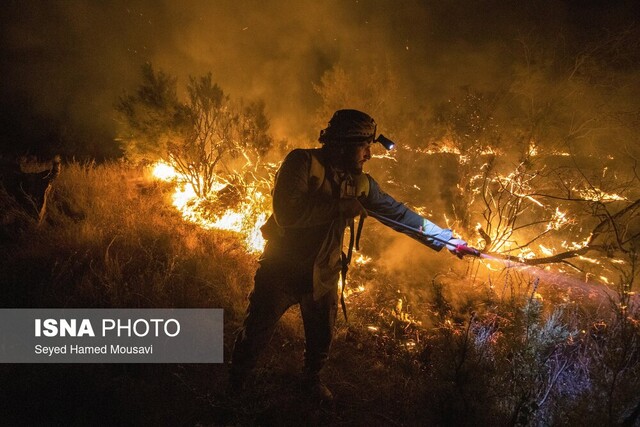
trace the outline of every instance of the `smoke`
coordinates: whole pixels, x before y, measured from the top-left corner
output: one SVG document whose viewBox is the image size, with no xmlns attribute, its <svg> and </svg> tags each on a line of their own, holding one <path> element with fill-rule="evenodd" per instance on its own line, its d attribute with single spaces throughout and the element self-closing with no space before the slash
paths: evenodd
<svg viewBox="0 0 640 427">
<path fill-rule="evenodd" d="M 366 70 L 378 67 L 389 69 L 399 84 L 400 99 L 417 106 L 447 99 L 453 89 L 466 85 L 492 89 L 504 82 L 504 69 L 510 65 L 512 40 L 534 31 L 546 38 L 556 38 L 559 33 L 577 35 L 597 24 L 616 25 L 630 15 L 627 5 L 608 6 L 609 10 L 571 2 L 545 1 L 528 3 L 492 1 L 476 2 L 372 1 L 292 1 L 261 2 L 256 0 L 160 2 L 148 0 L 113 2 L 76 1 L 62 2 L 4 2 L 2 18 L 2 150 L 17 151 L 31 146 L 44 152 L 63 148 L 69 155 L 108 156 L 117 154 L 113 140 L 118 134 L 112 106 L 124 90 L 132 90 L 138 81 L 142 64 L 147 62 L 177 77 L 183 85 L 188 76 L 212 72 L 216 82 L 233 97 L 265 99 L 276 138 L 299 140 L 315 138 L 319 122 L 315 115 L 323 102 L 313 88 L 326 72 L 340 66 L 346 70 L 352 83 L 371 78 Z M 383 108 L 407 110 L 406 106 L 386 103 Z"/>
</svg>

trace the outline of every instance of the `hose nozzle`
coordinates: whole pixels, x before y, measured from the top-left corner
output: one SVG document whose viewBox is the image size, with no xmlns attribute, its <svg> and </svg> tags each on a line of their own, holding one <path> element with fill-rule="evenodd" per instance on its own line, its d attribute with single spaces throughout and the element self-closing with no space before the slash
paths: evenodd
<svg viewBox="0 0 640 427">
<path fill-rule="evenodd" d="M 455 251 L 457 257 L 461 259 L 466 255 L 476 257 L 480 257 L 481 254 L 480 251 L 472 247 L 462 244 L 460 244 L 456 246 Z"/>
</svg>

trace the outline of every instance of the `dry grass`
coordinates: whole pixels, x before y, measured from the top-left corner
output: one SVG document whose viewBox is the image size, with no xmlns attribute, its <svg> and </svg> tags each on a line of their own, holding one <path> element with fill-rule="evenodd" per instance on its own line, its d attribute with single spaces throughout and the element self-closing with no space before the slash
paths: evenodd
<svg viewBox="0 0 640 427">
<path fill-rule="evenodd" d="M 238 299 L 238 290 L 246 291 L 250 282 L 254 263 L 233 235 L 204 231 L 183 222 L 167 202 L 169 189 L 142 176 L 140 172 L 119 164 L 99 165 L 74 163 L 67 166 L 56 184 L 48 215 L 48 224 L 22 234 L 6 245 L 8 259 L 3 264 L 14 278 L 12 285 L 17 288 L 23 287 L 25 277 L 36 275 L 31 281 L 34 286 L 19 304 L 23 306 L 100 307 L 210 307 L 225 306 Z"/>
<path fill-rule="evenodd" d="M 11 420 L 23 423 L 99 424 L 103 423 L 212 425 L 327 424 L 366 425 L 492 425 L 579 424 L 587 417 L 600 424 L 616 424 L 632 418 L 640 382 L 640 332 L 638 307 L 630 299 L 589 305 L 564 299 L 559 290 L 514 274 L 489 280 L 469 277 L 463 263 L 459 271 L 439 271 L 428 265 L 420 271 L 399 274 L 374 264 L 351 268 L 351 286 L 365 285 L 366 291 L 349 296 L 350 323 L 339 320 L 332 356 L 324 374 L 337 399 L 335 405 L 324 408 L 307 399 L 296 384 L 304 343 L 298 309 L 286 314 L 262 359 L 252 389 L 234 400 L 224 395 L 225 365 L 46 365 L 1 367 L 15 397 L 9 401 L 17 410 Z M 240 324 L 256 266 L 256 256 L 247 254 L 238 236 L 231 233 L 204 230 L 185 223 L 169 204 L 171 188 L 146 178 L 144 172 L 119 164 L 102 165 L 74 163 L 67 165 L 55 186 L 47 222 L 39 227 L 2 196 L 3 226 L 0 242 L 0 274 L 3 284 L 2 307 L 222 307 L 225 311 L 225 344 L 228 357 L 235 329 Z"/>
</svg>

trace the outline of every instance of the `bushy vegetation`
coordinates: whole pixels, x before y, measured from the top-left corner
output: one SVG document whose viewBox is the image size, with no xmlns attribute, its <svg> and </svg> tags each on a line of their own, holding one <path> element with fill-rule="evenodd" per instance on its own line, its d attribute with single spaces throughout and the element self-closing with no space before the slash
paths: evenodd
<svg viewBox="0 0 640 427">
<path fill-rule="evenodd" d="M 631 288 L 609 293 L 612 298 L 568 299 L 565 291 L 527 276 L 507 273 L 489 280 L 471 276 L 461 268 L 448 271 L 428 267 L 417 276 L 398 274 L 373 262 L 352 270 L 351 288 L 366 287 L 348 296 L 350 323 L 339 320 L 334 349 L 325 374 L 338 399 L 334 407 L 321 407 L 306 399 L 297 385 L 304 337 L 296 309 L 286 314 L 264 356 L 249 391 L 233 398 L 225 395 L 226 365 L 52 365 L 2 367 L 14 399 L 42 402 L 16 406 L 32 410 L 13 415 L 20 422 L 69 421 L 79 423 L 109 422 L 204 424 L 320 424 L 333 423 L 377 425 L 508 425 L 579 424 L 588 418 L 599 424 L 637 423 L 640 364 L 639 310 Z M 19 215 L 4 217 L 10 238 L 3 240 L 0 272 L 3 279 L 2 307 L 222 307 L 225 311 L 225 357 L 229 355 L 234 331 L 241 322 L 256 265 L 256 256 L 246 253 L 240 236 L 222 231 L 206 231 L 184 222 L 169 204 L 172 186 L 149 179 L 144 170 L 117 163 L 103 165 L 72 163 L 65 166 L 50 201 L 47 223 L 40 226 Z M 44 399 L 45 390 L 65 390 L 54 398 Z M 9 219 L 21 217 L 22 227 L 12 229 Z"/>
<path fill-rule="evenodd" d="M 251 266 L 250 258 L 233 236 L 222 233 L 208 233 L 194 226 L 185 224 L 169 203 L 170 187 L 144 176 L 141 169 L 133 169 L 122 164 L 73 163 L 66 166 L 50 200 L 47 225 L 33 227 L 4 244 L 2 262 L 7 302 L 16 306 L 111 307 L 180 307 L 223 306 L 239 299 L 242 292 L 247 290 L 240 285 L 250 281 L 250 270 L 231 267 L 239 265 Z"/>
<path fill-rule="evenodd" d="M 581 299 L 575 293 L 576 289 L 555 287 L 532 277 L 506 273 L 499 281 L 473 281 L 465 274 L 451 272 L 420 281 L 420 291 L 400 292 L 417 285 L 415 277 L 410 285 L 377 271 L 378 280 L 369 291 L 349 298 L 355 319 L 348 329 L 347 337 L 356 336 L 353 347 L 376 357 L 357 373 L 364 376 L 366 371 L 377 372 L 380 366 L 393 367 L 393 374 L 405 379 L 405 383 L 395 383 L 390 410 L 402 422 L 433 425 L 580 425 L 586 417 L 600 425 L 638 422 L 638 375 L 640 368 L 640 312 L 637 302 L 627 305 L 624 295 L 590 288 Z M 369 273 L 356 273 L 356 281 L 366 283 Z M 381 385 L 369 384 L 378 391 L 391 384 L 381 379 Z"/>
<path fill-rule="evenodd" d="M 572 57 L 545 58 L 546 52 L 524 43 L 524 55 L 505 76 L 504 91 L 488 91 L 466 86 L 429 110 L 403 102 L 408 95 L 390 68 L 376 67 L 365 72 L 337 67 L 327 71 L 315 89 L 322 100 L 321 125 L 339 108 L 360 108 L 374 116 L 385 134 L 400 142 L 398 152 L 372 165 L 372 174 L 389 192 L 439 223 L 446 214 L 456 230 L 488 251 L 527 256 L 527 268 L 481 269 L 478 260 L 457 261 L 445 252 L 436 255 L 413 241 L 408 247 L 369 220 L 362 246 L 372 260 L 353 267 L 347 292 L 349 322 L 339 319 L 331 358 L 324 377 L 337 398 L 333 406 L 320 406 L 302 393 L 298 379 L 305 339 L 297 308 L 289 311 L 280 323 L 246 392 L 226 395 L 227 365 L 141 365 L 2 367 L 15 402 L 28 401 L 10 421 L 28 423 L 242 425 L 580 425 L 585 423 L 636 425 L 640 422 L 640 307 L 635 292 L 638 276 L 638 182 L 633 115 L 601 107 L 601 99 L 624 94 L 626 79 L 604 91 L 599 79 L 615 72 L 602 55 L 606 41 Z M 241 235 L 188 224 L 170 204 L 175 183 L 155 182 L 144 165 L 163 158 L 176 168 L 212 214 L 240 204 L 256 187 L 264 194 L 273 169 L 258 171 L 259 160 L 272 145 L 264 104 L 233 100 L 207 75 L 189 80 L 187 101 L 179 99 L 175 78 L 146 66 L 139 90 L 120 99 L 118 107 L 124 125 L 122 135 L 127 162 L 106 164 L 69 162 L 54 186 L 45 223 L 39 224 L 1 191 L 0 269 L 3 307 L 222 307 L 225 312 L 225 355 L 228 359 L 236 330 L 242 320 L 258 257 L 247 252 Z M 611 286 L 568 280 L 567 270 L 582 272 L 580 279 L 599 277 Z M 611 133 L 620 143 L 616 152 L 603 142 Z M 547 255 L 541 258 L 542 244 L 562 242 Z M 554 262 L 566 268 L 534 269 L 529 266 Z M 369 81 L 353 77 L 371 72 Z M 50 389 L 64 391 L 46 399 Z"/>
<path fill-rule="evenodd" d="M 126 158 L 131 162 L 146 163 L 162 160 L 171 164 L 193 188 L 198 197 L 205 198 L 216 190 L 215 186 L 221 179 L 231 182 L 243 179 L 246 173 L 255 173 L 259 169 L 261 157 L 271 148 L 273 141 L 269 131 L 270 123 L 265 114 L 265 104 L 261 101 L 247 103 L 240 99 L 233 99 L 213 81 L 211 73 L 198 77 L 191 77 L 187 85 L 188 99 L 184 102 L 178 95 L 176 79 L 161 71 L 155 71 L 149 63 L 142 68 L 142 82 L 134 93 L 122 97 L 116 106 L 122 123 L 121 138 Z"/>
</svg>

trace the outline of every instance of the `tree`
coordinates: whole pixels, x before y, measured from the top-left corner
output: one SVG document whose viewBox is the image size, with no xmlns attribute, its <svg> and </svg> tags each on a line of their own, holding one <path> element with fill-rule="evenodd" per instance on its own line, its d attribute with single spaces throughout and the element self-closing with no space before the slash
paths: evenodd
<svg viewBox="0 0 640 427">
<path fill-rule="evenodd" d="M 142 82 L 133 94 L 122 95 L 115 107 L 121 120 L 122 128 L 120 140 L 127 159 L 136 163 L 142 163 L 154 161 L 167 157 L 169 141 L 180 139 L 188 128 L 188 111 L 185 105 L 179 101 L 176 88 L 176 78 L 170 76 L 161 71 L 155 72 L 152 65 L 147 63 L 142 68 Z"/>
<path fill-rule="evenodd" d="M 263 102 L 248 103 L 232 100 L 212 79 L 211 73 L 200 77 L 190 77 L 187 87 L 188 101 L 183 103 L 177 96 L 176 79 L 162 72 L 155 72 L 150 64 L 143 66 L 143 82 L 134 94 L 121 97 L 116 110 L 121 114 L 127 133 L 123 139 L 127 158 L 136 161 L 154 161 L 161 159 L 168 161 L 192 185 L 198 197 L 205 198 L 214 190 L 218 178 L 228 181 L 234 180 L 238 173 L 225 162 L 242 157 L 245 163 L 238 169 L 255 171 L 262 157 L 271 147 L 272 139 L 269 133 L 269 123 Z"/>
</svg>

